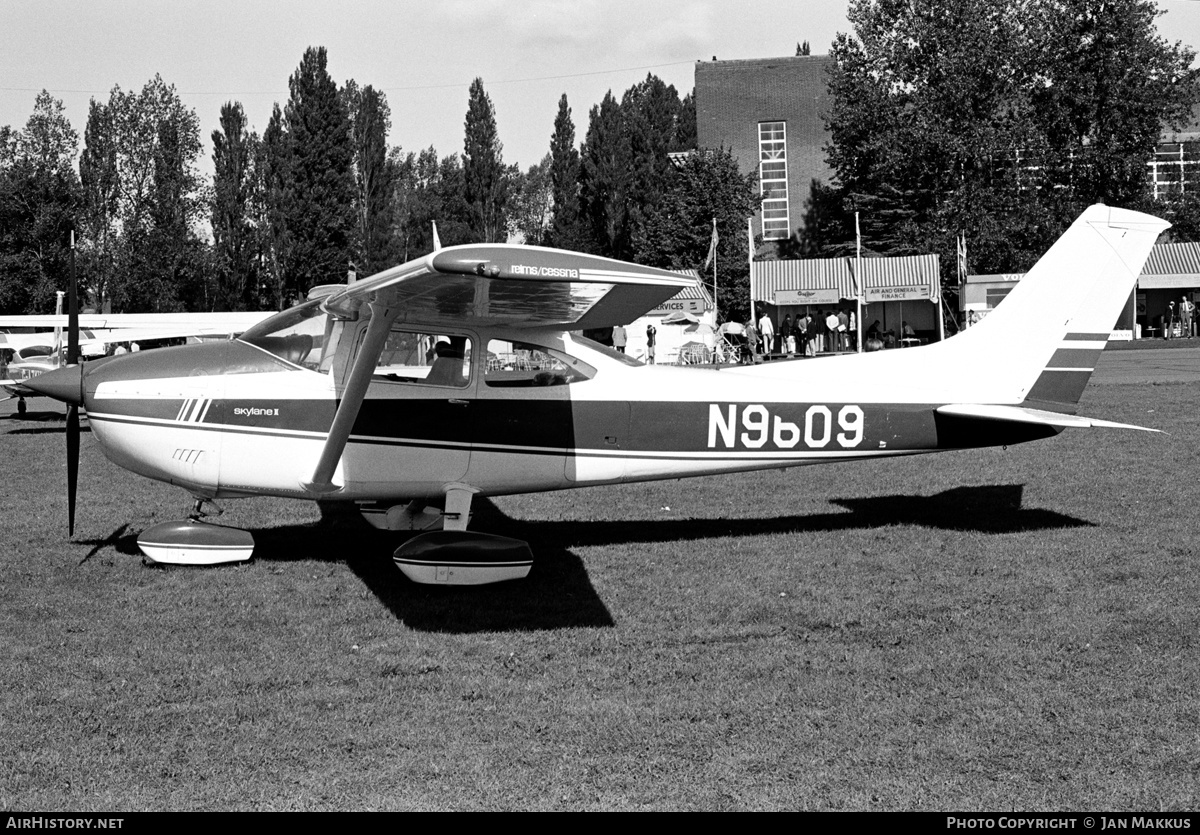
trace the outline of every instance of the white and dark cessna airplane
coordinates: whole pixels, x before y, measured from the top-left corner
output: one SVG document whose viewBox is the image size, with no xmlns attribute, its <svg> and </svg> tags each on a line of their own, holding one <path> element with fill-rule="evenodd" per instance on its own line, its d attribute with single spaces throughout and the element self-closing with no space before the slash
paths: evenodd
<svg viewBox="0 0 1200 835">
<path fill-rule="evenodd" d="M 248 558 L 254 543 L 248 533 L 201 520 L 203 502 L 260 495 L 357 501 L 379 527 L 427 531 L 401 545 L 394 558 L 418 582 L 481 583 L 525 575 L 533 558 L 524 542 L 466 530 L 472 498 L 994 446 L 1046 438 L 1070 427 L 1140 428 L 1075 415 L 1076 406 L 1112 328 L 1165 221 L 1099 204 L 1086 210 L 984 322 L 948 340 L 919 348 L 721 369 L 646 366 L 578 335 L 578 331 L 627 323 L 677 293 L 687 281 L 675 273 L 564 251 L 512 245 L 452 246 L 352 284 L 328 288 L 229 341 L 131 354 L 64 368 L 29 381 L 30 388 L 87 410 L 94 436 L 112 462 L 145 476 L 181 486 L 197 500 L 193 517 L 143 531 L 138 543 L 149 557 L 162 562 L 211 563 Z M 69 493 L 73 509 L 78 433 L 73 453 L 68 425 Z"/>
</svg>

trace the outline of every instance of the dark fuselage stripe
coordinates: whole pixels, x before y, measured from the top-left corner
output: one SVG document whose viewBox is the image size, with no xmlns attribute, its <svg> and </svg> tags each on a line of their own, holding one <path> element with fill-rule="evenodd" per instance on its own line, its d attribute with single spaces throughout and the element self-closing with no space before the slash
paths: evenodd
<svg viewBox="0 0 1200 835">
<path fill-rule="evenodd" d="M 735 462 L 754 463 L 786 461 L 802 462 L 817 459 L 843 459 L 900 455 L 924 451 L 935 447 L 919 448 L 832 450 L 766 450 L 759 452 L 740 450 L 710 450 L 678 451 L 634 449 L 554 448 L 491 444 L 450 444 L 414 439 L 366 438 L 352 435 L 348 443 L 355 445 L 384 446 L 417 450 L 572 458 L 692 462 Z M 292 439 L 323 440 L 324 436 L 298 432 L 254 430 L 236 427 L 116 418 L 105 415 L 90 415 L 92 422 L 131 425 L 154 425 L 172 429 L 186 429 L 191 431 Z"/>
</svg>

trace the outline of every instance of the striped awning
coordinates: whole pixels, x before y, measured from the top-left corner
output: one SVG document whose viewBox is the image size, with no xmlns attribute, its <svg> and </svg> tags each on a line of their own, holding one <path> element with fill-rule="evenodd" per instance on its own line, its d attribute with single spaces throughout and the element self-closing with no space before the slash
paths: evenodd
<svg viewBox="0 0 1200 835">
<path fill-rule="evenodd" d="M 935 254 L 914 256 L 861 258 L 861 277 L 857 272 L 859 260 L 851 257 L 824 259 L 757 261 L 751 263 L 751 292 L 756 300 L 776 304 L 835 304 L 842 299 L 854 299 L 861 294 L 865 302 L 914 300 L 936 301 L 939 297 L 940 280 L 939 257 Z"/>
<path fill-rule="evenodd" d="M 1138 283 L 1139 289 L 1171 289 L 1200 287 L 1200 243 L 1188 243 L 1160 244 L 1153 247 L 1144 267 Z"/>
</svg>

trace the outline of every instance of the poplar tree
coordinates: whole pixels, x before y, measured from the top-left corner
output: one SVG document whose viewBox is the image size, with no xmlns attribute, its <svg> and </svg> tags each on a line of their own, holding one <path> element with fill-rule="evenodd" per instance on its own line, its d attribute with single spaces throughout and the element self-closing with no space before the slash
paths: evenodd
<svg viewBox="0 0 1200 835">
<path fill-rule="evenodd" d="M 550 174 L 552 202 L 552 213 L 550 225 L 545 241 L 546 245 L 565 249 L 587 251 L 587 236 L 581 224 L 580 185 L 580 153 L 576 146 L 575 128 L 565 92 L 560 99 L 555 119 L 550 151 Z"/>
<path fill-rule="evenodd" d="M 255 184 L 255 160 L 258 141 L 257 136 L 249 132 L 242 105 L 237 101 L 224 104 L 220 115 L 220 129 L 212 132 L 214 173 L 211 212 L 211 222 L 213 233 L 213 256 L 217 282 L 215 310 L 245 310 L 255 306 L 255 292 L 257 287 L 255 234 L 251 215 Z"/>
<path fill-rule="evenodd" d="M 395 163 L 388 158 L 387 133 L 390 128 L 390 111 L 385 96 L 370 85 L 360 89 L 353 80 L 346 83 L 345 94 L 350 122 L 354 155 L 355 213 L 354 261 L 360 275 L 370 275 L 391 265 L 395 260 L 390 209 L 395 177 Z"/>
<path fill-rule="evenodd" d="M 303 298 L 312 286 L 325 283 L 344 283 L 351 256 L 351 238 L 354 225 L 354 204 L 353 153 L 349 120 L 343 99 L 327 70 L 327 56 L 324 47 L 310 47 L 289 82 L 290 98 L 284 109 L 283 129 L 289 138 L 278 148 L 287 154 L 288 198 L 282 203 L 288 239 L 282 264 L 287 290 L 298 299 Z"/>
<path fill-rule="evenodd" d="M 609 90 L 599 105 L 592 107 L 589 116 L 589 126 L 581 154 L 581 208 L 596 254 L 626 259 L 631 255 L 628 215 L 630 183 L 631 153 L 620 105 Z"/>
<path fill-rule="evenodd" d="M 261 294 L 273 309 L 282 309 L 287 301 L 288 274 L 285 266 L 291 250 L 291 236 L 288 219 L 292 211 L 292 155 L 290 138 L 284 127 L 284 117 L 279 105 L 275 104 L 261 143 L 256 163 L 258 174 L 256 184 L 261 191 L 261 209 L 259 245 L 262 252 L 263 270 L 266 279 Z"/>
<path fill-rule="evenodd" d="M 107 107 L 94 99 L 90 101 L 88 119 L 84 135 L 84 147 L 80 157 L 79 168 L 82 191 L 78 247 L 83 272 L 94 291 L 94 303 L 101 308 L 108 297 L 109 279 L 114 270 L 117 240 L 118 187 L 118 173 L 112 113 Z"/>
<path fill-rule="evenodd" d="M 502 242 L 506 233 L 506 212 L 508 197 L 508 175 L 502 160 L 502 146 L 498 137 L 494 109 L 490 98 L 484 91 L 482 79 L 477 77 L 470 86 L 468 108 L 465 121 L 465 136 L 462 166 L 464 178 L 465 197 L 471 213 L 471 229 L 478 242 Z"/>
</svg>

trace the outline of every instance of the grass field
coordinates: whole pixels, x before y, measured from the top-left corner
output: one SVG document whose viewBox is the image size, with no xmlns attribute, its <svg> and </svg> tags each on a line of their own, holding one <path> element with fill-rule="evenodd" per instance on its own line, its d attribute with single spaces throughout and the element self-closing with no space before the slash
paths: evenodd
<svg viewBox="0 0 1200 835">
<path fill-rule="evenodd" d="M 1019 448 L 500 499 L 479 505 L 474 527 L 530 540 L 539 559 L 527 581 L 477 589 L 424 588 L 405 581 L 388 558 L 395 541 L 342 520 L 321 522 L 312 504 L 261 499 L 228 503 L 224 522 L 252 529 L 259 544 L 255 560 L 238 568 L 146 568 L 135 549 L 138 531 L 188 510 L 186 494 L 110 466 L 85 432 L 76 539 L 66 539 L 62 421 L 0 418 L 5 524 L 0 539 L 0 808 L 25 810 L 252 809 L 526 809 L 1193 810 L 1200 805 L 1200 719 L 1197 402 L 1197 385 L 1090 386 L 1083 413 L 1163 429 L 1170 434 L 1081 430 Z"/>
</svg>

